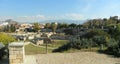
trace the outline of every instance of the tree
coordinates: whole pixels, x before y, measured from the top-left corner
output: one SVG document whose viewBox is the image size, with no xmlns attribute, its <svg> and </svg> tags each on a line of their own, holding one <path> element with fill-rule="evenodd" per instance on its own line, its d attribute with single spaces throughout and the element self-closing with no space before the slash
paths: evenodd
<svg viewBox="0 0 120 64">
<path fill-rule="evenodd" d="M 41 29 L 40 28 L 39 23 L 34 23 L 34 27 L 33 27 L 36 33 L 37 32 Z"/>
<path fill-rule="evenodd" d="M 50 23 L 46 23 L 45 26 L 45 28 L 49 29 L 51 26 L 51 24 Z"/>
<path fill-rule="evenodd" d="M 78 25 L 73 23 L 68 26 L 73 28 L 78 27 L 76 26 Z"/>
<path fill-rule="evenodd" d="M 68 24 L 66 23 L 58 23 L 58 27 L 56 28 L 60 29 L 63 28 L 67 28 L 68 26 Z"/>
<path fill-rule="evenodd" d="M 104 36 L 94 36 L 93 41 L 97 43 L 96 44 L 100 47 L 100 50 L 102 50 L 104 45 L 106 44 L 106 40 Z"/>
<path fill-rule="evenodd" d="M 68 24 L 67 23 L 63 23 L 62 26 L 63 28 L 67 28 L 68 26 Z"/>
<path fill-rule="evenodd" d="M 115 30 L 114 28 L 114 33 L 110 34 L 117 40 L 119 40 L 120 36 L 120 24 L 117 24 Z"/>
<path fill-rule="evenodd" d="M 53 22 L 55 23 L 51 23 L 51 28 L 53 32 L 53 34 L 54 34 L 57 28 L 57 23 Z"/>
<path fill-rule="evenodd" d="M 14 24 L 10 24 L 6 26 L 5 25 L 3 31 L 6 32 L 15 32 L 16 28 Z"/>
<path fill-rule="evenodd" d="M 10 25 L 7 25 L 7 32 L 11 32 Z"/>
<path fill-rule="evenodd" d="M 92 29 L 88 30 L 88 32 L 84 35 L 83 36 L 83 37 L 88 38 L 93 38 L 95 36 L 102 36 L 110 38 L 110 35 L 106 32 L 100 29 Z"/>
<path fill-rule="evenodd" d="M 0 58 L 1 60 L 3 56 L 6 55 L 7 55 L 8 51 L 8 49 L 7 45 L 12 42 L 16 41 L 15 38 L 14 38 L 11 36 L 4 33 L 0 33 L 0 42 L 4 44 L 6 46 L 0 49 Z"/>
<path fill-rule="evenodd" d="M 82 28 L 83 26 L 84 25 L 80 24 L 76 26 L 79 28 Z"/>
<path fill-rule="evenodd" d="M 87 20 L 87 22 L 83 24 L 84 27 L 88 27 L 93 28 L 94 27 L 93 20 Z"/>
<path fill-rule="evenodd" d="M 6 56 L 7 52 L 5 51 L 6 49 L 7 48 L 4 47 L 0 48 L 0 59 L 1 61 L 5 54 Z"/>
<path fill-rule="evenodd" d="M 104 51 L 108 54 L 111 54 L 115 56 L 120 57 L 120 41 L 116 41 L 115 39 L 110 39 L 107 50 Z"/>
<path fill-rule="evenodd" d="M 115 40 L 119 40 L 120 36 L 120 24 L 116 24 L 118 25 L 112 25 L 107 28 L 109 28 L 109 32 L 107 33 L 111 34 L 112 38 L 117 39 Z"/>
<path fill-rule="evenodd" d="M 110 39 L 109 40 L 107 44 L 107 47 L 113 47 L 119 43 L 114 39 L 112 38 Z"/>
<path fill-rule="evenodd" d="M 63 32 L 67 35 L 73 35 L 73 33 L 72 29 L 65 29 Z"/>
<path fill-rule="evenodd" d="M 11 24 L 10 28 L 11 32 L 15 32 L 16 28 L 15 29 L 15 25 Z"/>
<path fill-rule="evenodd" d="M 9 44 L 8 43 L 16 41 L 15 38 L 14 38 L 11 36 L 4 33 L 0 33 L 0 42 L 1 42 L 5 45 Z"/>
</svg>

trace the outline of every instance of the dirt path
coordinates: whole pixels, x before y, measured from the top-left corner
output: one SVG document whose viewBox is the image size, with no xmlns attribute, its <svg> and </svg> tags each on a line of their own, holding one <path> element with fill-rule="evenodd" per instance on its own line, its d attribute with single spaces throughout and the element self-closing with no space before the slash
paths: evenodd
<svg viewBox="0 0 120 64">
<path fill-rule="evenodd" d="M 43 54 L 36 55 L 36 59 L 38 64 L 120 64 L 120 58 L 114 58 L 104 54 L 101 54 L 93 52 L 79 52 L 75 53 L 57 53 Z"/>
</svg>

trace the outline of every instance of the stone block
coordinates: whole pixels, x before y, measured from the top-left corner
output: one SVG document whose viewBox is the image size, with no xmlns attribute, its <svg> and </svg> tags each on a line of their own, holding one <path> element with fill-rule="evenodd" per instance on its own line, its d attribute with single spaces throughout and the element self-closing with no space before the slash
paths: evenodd
<svg viewBox="0 0 120 64">
<path fill-rule="evenodd" d="M 13 43 L 9 45 L 9 59 L 10 63 L 8 64 L 23 64 L 24 56 L 23 58 L 24 54 L 24 48 L 23 44 L 19 43 Z"/>
</svg>

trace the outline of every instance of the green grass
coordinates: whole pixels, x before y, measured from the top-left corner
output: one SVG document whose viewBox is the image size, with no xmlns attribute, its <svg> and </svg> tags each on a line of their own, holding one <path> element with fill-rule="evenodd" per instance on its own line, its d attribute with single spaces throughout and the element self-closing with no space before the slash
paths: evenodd
<svg viewBox="0 0 120 64">
<path fill-rule="evenodd" d="M 51 44 L 48 44 L 48 47 L 55 48 L 57 48 L 69 42 L 68 40 L 52 40 L 55 42 Z M 42 44 L 44 45 L 40 45 L 42 46 L 46 46 L 46 44 Z"/>
<path fill-rule="evenodd" d="M 38 47 L 31 44 L 28 45 L 26 45 L 25 48 L 25 53 L 26 55 L 39 54 L 45 54 L 46 52 L 46 44 L 41 45 L 39 45 L 43 47 Z M 61 46 L 69 42 L 68 40 L 54 40 L 54 43 L 50 44 L 48 44 L 48 53 L 52 53 L 52 50 L 55 49 L 56 49 Z M 68 50 L 63 52 L 63 53 L 67 53 L 78 52 L 84 51 L 85 52 L 97 52 L 99 49 L 99 47 L 93 47 L 90 49 L 91 48 L 85 49 L 79 49 L 81 50 L 76 49 L 72 49 L 72 48 Z M 105 47 L 104 47 L 103 50 L 107 48 Z M 52 48 L 54 49 L 51 49 Z"/>
<path fill-rule="evenodd" d="M 38 47 L 35 46 L 31 44 L 27 45 L 25 47 L 25 53 L 26 55 L 39 54 L 45 54 L 46 52 L 46 48 Z M 51 53 L 52 50 L 50 49 L 48 49 L 48 53 Z"/>
<path fill-rule="evenodd" d="M 42 54 L 46 53 L 46 44 L 40 45 L 44 47 L 38 47 L 31 44 L 28 45 L 26 45 L 25 48 L 25 54 L 27 55 L 38 54 Z M 63 45 L 65 45 L 63 44 L 70 42 L 67 40 L 54 40 L 54 43 L 50 44 L 48 44 L 48 49 L 48 53 L 51 53 L 53 49 L 50 49 L 49 47 L 54 48 L 54 49 L 59 47 Z"/>
<path fill-rule="evenodd" d="M 54 48 L 57 48 L 69 42 L 68 40 L 54 40 L 54 42 L 51 46 Z"/>
</svg>

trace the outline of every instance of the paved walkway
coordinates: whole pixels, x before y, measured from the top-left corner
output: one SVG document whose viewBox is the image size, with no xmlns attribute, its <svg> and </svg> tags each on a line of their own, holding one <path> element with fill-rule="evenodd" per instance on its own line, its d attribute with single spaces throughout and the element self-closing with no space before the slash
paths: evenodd
<svg viewBox="0 0 120 64">
<path fill-rule="evenodd" d="M 26 55 L 25 60 L 25 64 L 120 64 L 120 58 L 114 58 L 114 57 L 103 54 L 101 54 L 94 52 L 78 52 L 74 53 L 55 53 L 45 54 L 31 55 Z"/>
<path fill-rule="evenodd" d="M 37 64 L 35 55 L 25 55 L 25 63 L 23 64 Z"/>
<path fill-rule="evenodd" d="M 36 55 L 37 61 L 38 59 L 38 64 L 120 64 L 120 58 L 114 58 L 104 54 L 101 54 L 93 52 L 78 52 L 76 53 L 57 53 L 43 54 Z"/>
</svg>

